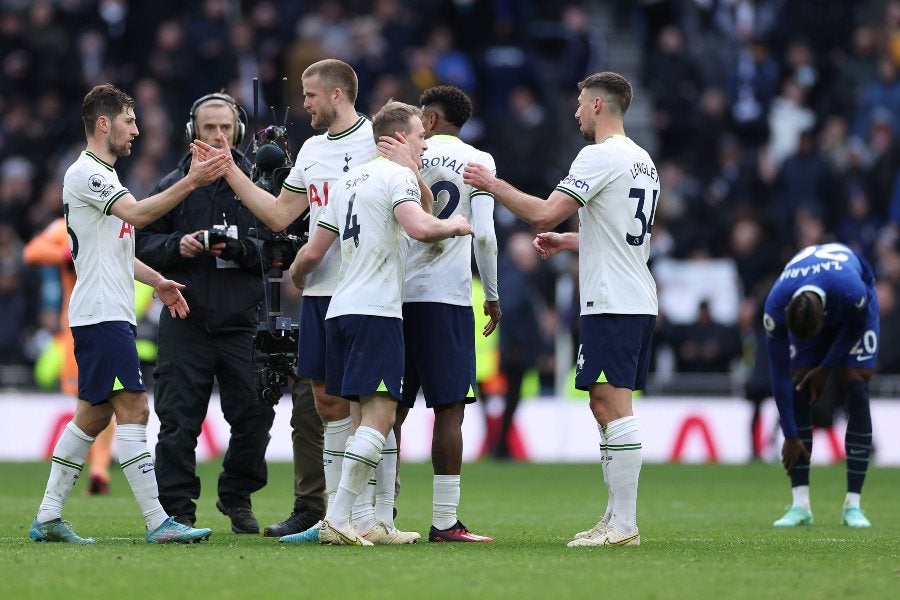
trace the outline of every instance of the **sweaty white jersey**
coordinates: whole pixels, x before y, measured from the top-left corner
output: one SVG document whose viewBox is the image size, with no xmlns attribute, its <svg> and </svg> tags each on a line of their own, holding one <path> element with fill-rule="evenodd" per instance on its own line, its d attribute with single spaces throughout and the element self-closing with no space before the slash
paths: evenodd
<svg viewBox="0 0 900 600">
<path fill-rule="evenodd" d="M 114 168 L 89 151 L 83 151 L 80 156 L 66 171 L 63 184 L 63 197 L 64 211 L 77 278 L 69 304 L 69 326 L 81 326 L 111 321 L 123 321 L 136 324 L 134 286 L 134 237 L 132 225 L 111 214 L 110 210 L 114 202 L 130 192 L 121 184 Z"/>
<path fill-rule="evenodd" d="M 294 192 L 306 194 L 310 205 L 309 236 L 313 233 L 324 209 L 329 202 L 329 197 L 337 180 L 351 169 L 372 160 L 377 154 L 371 121 L 361 116 L 352 127 L 343 132 L 335 134 L 328 133 L 314 136 L 306 140 L 297 155 L 295 163 L 283 184 L 284 188 Z M 340 254 L 334 246 L 326 254 L 320 266 L 306 278 L 303 296 L 331 296 L 336 288 L 340 265 Z"/>
<path fill-rule="evenodd" d="M 341 266 L 339 282 L 329 304 L 326 319 L 349 314 L 402 318 L 402 295 L 406 256 L 400 251 L 406 234 L 394 214 L 394 208 L 404 202 L 421 202 L 421 193 L 415 175 L 410 169 L 380 157 L 352 170 L 336 182 L 330 199 L 317 225 L 339 234 Z"/>
<path fill-rule="evenodd" d="M 655 282 L 647 265 L 651 232 L 660 189 L 658 173 L 648 153 L 626 136 L 615 135 L 598 144 L 592 144 L 581 150 L 572 165 L 569 173 L 555 188 L 579 201 L 579 254 L 581 314 L 635 314 L 658 315 L 658 303 Z"/>
<path fill-rule="evenodd" d="M 435 135 L 428 139 L 428 149 L 422 157 L 422 175 L 434 194 L 434 215 L 441 219 L 447 219 L 457 214 L 463 215 L 472 224 L 475 234 L 475 256 L 487 300 L 497 300 L 497 246 L 493 218 L 494 199 L 492 195 L 464 183 L 462 173 L 466 164 L 470 162 L 482 164 L 492 172 L 496 171 L 493 157 L 450 135 Z M 432 243 L 410 240 L 403 302 L 436 302 L 465 306 L 472 305 L 471 291 L 472 275 L 471 268 L 473 236 L 459 236 Z"/>
</svg>

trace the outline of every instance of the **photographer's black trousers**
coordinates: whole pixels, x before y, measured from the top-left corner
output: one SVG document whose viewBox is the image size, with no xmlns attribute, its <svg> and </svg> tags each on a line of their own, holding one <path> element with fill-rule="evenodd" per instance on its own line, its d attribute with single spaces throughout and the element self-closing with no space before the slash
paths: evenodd
<svg viewBox="0 0 900 600">
<path fill-rule="evenodd" d="M 220 334 L 208 333 L 187 320 L 171 319 L 167 309 L 163 309 L 159 325 L 158 355 L 155 376 L 154 409 L 160 421 L 160 430 L 155 452 L 155 460 L 160 502 L 170 516 L 181 516 L 194 521 L 196 513 L 195 500 L 200 497 L 201 483 L 196 474 L 196 448 L 208 407 L 214 380 L 218 381 L 222 412 L 231 429 L 229 443 L 224 455 L 223 468 L 218 480 L 218 496 L 226 506 L 249 502 L 251 494 L 265 486 L 267 481 L 266 449 L 270 438 L 269 432 L 274 420 L 274 408 L 259 402 L 255 386 L 255 365 L 252 361 L 252 345 L 256 329 Z"/>
</svg>

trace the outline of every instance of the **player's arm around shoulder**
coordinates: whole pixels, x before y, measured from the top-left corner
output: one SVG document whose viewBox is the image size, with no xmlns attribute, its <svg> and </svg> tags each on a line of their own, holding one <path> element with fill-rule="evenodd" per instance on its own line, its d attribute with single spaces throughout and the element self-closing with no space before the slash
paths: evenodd
<svg viewBox="0 0 900 600">
<path fill-rule="evenodd" d="M 410 199 L 409 201 L 402 201 L 395 205 L 393 210 L 398 221 L 409 236 L 418 241 L 427 242 L 434 242 L 458 235 L 472 235 L 472 228 L 467 219 L 461 215 L 455 215 L 448 219 L 441 220 L 425 212 L 418 203 Z"/>
</svg>

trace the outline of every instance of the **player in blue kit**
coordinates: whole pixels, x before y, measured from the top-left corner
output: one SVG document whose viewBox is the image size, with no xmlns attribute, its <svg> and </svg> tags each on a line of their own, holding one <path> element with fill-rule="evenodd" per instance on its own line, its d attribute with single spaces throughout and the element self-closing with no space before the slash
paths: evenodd
<svg viewBox="0 0 900 600">
<path fill-rule="evenodd" d="M 785 439 L 782 448 L 782 462 L 790 476 L 792 487 L 792 504 L 785 515 L 773 523 L 778 528 L 813 524 L 809 495 L 809 472 L 812 441 L 811 407 L 821 395 L 829 370 L 838 367 L 848 415 L 845 440 L 847 479 L 847 490 L 842 517 L 843 524 L 862 529 L 871 525 L 860 507 L 860 497 L 872 450 L 872 426 L 869 401 L 869 383 L 877 357 L 879 334 L 879 309 L 873 272 L 867 262 L 843 244 L 832 243 L 804 248 L 790 260 L 769 293 L 765 306 L 764 322 L 774 394 Z"/>
</svg>

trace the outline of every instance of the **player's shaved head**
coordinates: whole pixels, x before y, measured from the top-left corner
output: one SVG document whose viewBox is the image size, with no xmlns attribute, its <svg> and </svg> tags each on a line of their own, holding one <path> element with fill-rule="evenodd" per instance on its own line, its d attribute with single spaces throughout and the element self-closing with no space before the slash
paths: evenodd
<svg viewBox="0 0 900 600">
<path fill-rule="evenodd" d="M 811 291 L 805 291 L 792 298 L 785 310 L 786 326 L 793 335 L 800 339 L 809 339 L 820 332 L 824 323 L 824 306 L 821 298 L 815 293 Z"/>
<path fill-rule="evenodd" d="M 335 89 L 341 89 L 347 100 L 351 105 L 355 103 L 358 92 L 358 79 L 352 67 L 345 62 L 335 59 L 325 59 L 312 64 L 302 73 L 302 80 L 317 75 L 328 92 Z"/>
<path fill-rule="evenodd" d="M 594 73 L 578 84 L 579 91 L 586 90 L 590 95 L 602 97 L 604 101 L 610 108 L 610 112 L 620 117 L 624 115 L 630 105 L 633 94 L 631 85 L 625 78 L 615 72 L 606 72 Z"/>
</svg>

